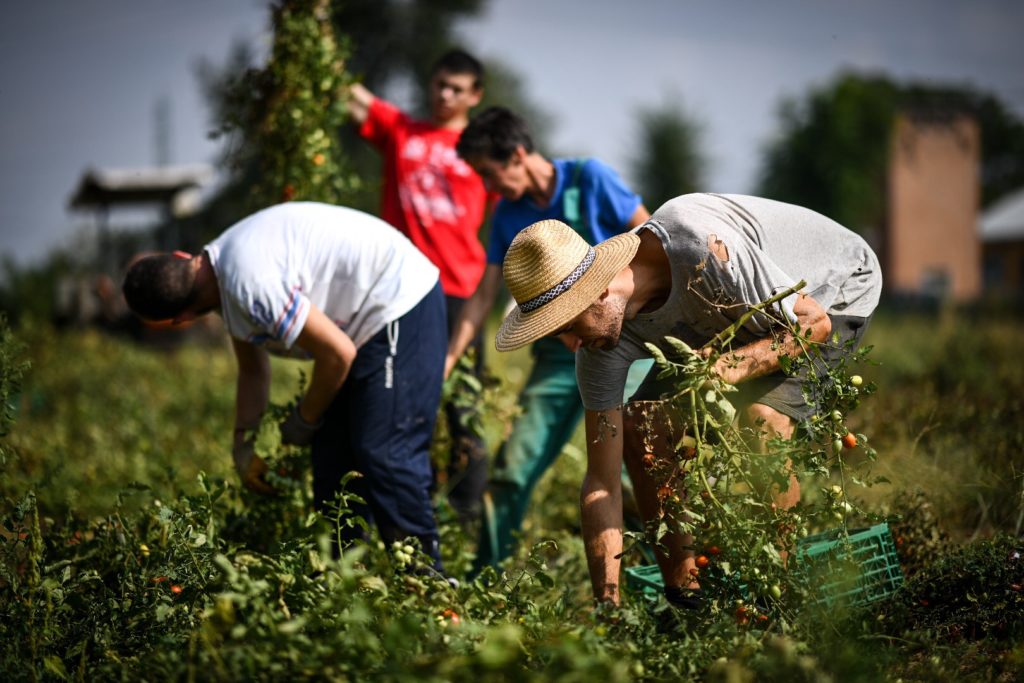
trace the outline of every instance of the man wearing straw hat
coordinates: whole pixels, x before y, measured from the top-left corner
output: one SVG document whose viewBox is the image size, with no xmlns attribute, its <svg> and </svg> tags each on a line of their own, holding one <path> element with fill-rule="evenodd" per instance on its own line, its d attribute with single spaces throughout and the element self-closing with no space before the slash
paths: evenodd
<svg viewBox="0 0 1024 683">
<path fill-rule="evenodd" d="M 802 346 L 789 334 L 777 335 L 783 321 L 800 326 L 801 338 L 816 344 L 838 334 L 838 349 L 858 342 L 879 299 L 882 282 L 878 259 L 862 238 L 833 221 L 808 209 L 760 198 L 736 195 L 690 194 L 668 201 L 637 229 L 592 247 L 559 221 L 541 221 L 518 234 L 504 259 L 503 277 L 518 305 L 506 318 L 497 335 L 496 349 L 507 352 L 545 336 L 557 336 L 576 353 L 577 376 L 585 412 L 588 464 L 581 492 L 582 526 L 594 597 L 617 603 L 622 532 L 620 471 L 624 457 L 642 513 L 650 519 L 657 512 L 652 480 L 641 465 L 642 446 L 638 426 L 625 417 L 621 398 L 627 370 L 633 359 L 649 356 L 645 342 L 661 345 L 666 336 L 678 337 L 697 349 L 758 305 L 804 280 L 807 286 L 780 299 L 771 309 L 757 310 L 739 327 L 732 350 L 722 354 L 713 368 L 724 381 L 757 387 L 745 417 L 762 422 L 766 431 L 788 439 L 797 420 L 806 419 L 814 412 L 804 399 L 800 381 L 781 372 L 780 356 L 799 356 Z M 667 599 L 678 606 L 694 607 L 700 594 L 688 571 L 695 566 L 693 556 L 677 537 L 666 554 L 658 553 Z M 654 368 L 630 400 L 658 400 L 667 388 Z M 789 507 L 800 499 L 795 480 L 776 502 Z"/>
</svg>

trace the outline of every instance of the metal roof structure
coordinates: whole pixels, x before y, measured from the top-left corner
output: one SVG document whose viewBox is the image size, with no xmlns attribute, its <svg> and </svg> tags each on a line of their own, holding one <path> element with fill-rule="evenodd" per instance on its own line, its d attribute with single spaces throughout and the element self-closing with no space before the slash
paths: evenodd
<svg viewBox="0 0 1024 683">
<path fill-rule="evenodd" d="M 983 243 L 1009 241 L 1024 240 L 1024 187 L 1005 196 L 982 214 L 979 221 L 980 238 Z"/>
<path fill-rule="evenodd" d="M 213 180 L 215 173 L 211 166 L 204 164 L 175 166 L 147 167 L 131 169 L 87 169 L 70 199 L 69 206 L 73 209 L 99 209 L 106 210 L 113 206 L 157 204 L 167 206 L 173 216 L 186 215 L 196 208 L 199 188 Z"/>
</svg>

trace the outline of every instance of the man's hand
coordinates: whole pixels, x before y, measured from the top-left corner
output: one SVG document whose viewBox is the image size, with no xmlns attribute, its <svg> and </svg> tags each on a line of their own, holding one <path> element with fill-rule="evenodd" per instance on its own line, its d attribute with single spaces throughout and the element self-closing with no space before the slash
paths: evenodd
<svg viewBox="0 0 1024 683">
<path fill-rule="evenodd" d="M 299 405 L 298 403 L 280 426 L 280 430 L 282 443 L 300 446 L 306 446 L 310 444 L 316 432 L 323 423 L 322 419 L 315 423 L 310 423 L 305 420 L 300 413 Z"/>
<path fill-rule="evenodd" d="M 349 114 L 354 122 L 358 125 L 362 125 L 368 117 L 370 107 L 375 98 L 373 93 L 360 83 L 353 83 L 349 88 L 347 101 Z"/>
<path fill-rule="evenodd" d="M 458 358 L 459 357 L 447 352 L 445 361 L 444 380 L 448 378 L 458 361 Z"/>
<path fill-rule="evenodd" d="M 232 454 L 236 469 L 244 486 L 251 490 L 264 495 L 274 495 L 278 492 L 265 480 L 264 476 L 268 469 L 267 465 L 255 452 L 255 447 L 252 440 L 239 440 L 234 446 Z"/>
</svg>

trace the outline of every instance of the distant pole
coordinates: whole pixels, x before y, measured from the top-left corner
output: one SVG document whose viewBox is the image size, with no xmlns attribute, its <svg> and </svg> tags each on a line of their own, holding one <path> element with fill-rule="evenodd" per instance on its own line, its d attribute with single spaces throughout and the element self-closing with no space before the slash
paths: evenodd
<svg viewBox="0 0 1024 683">
<path fill-rule="evenodd" d="M 113 255 L 110 253 L 112 244 L 110 237 L 109 222 L 109 212 L 110 208 L 108 204 L 104 203 L 97 207 L 96 216 L 98 237 L 97 242 L 97 253 L 95 262 L 99 271 L 108 273 L 112 271 L 115 266 Z"/>
<path fill-rule="evenodd" d="M 154 110 L 155 118 L 155 162 L 158 167 L 168 166 L 171 162 L 171 106 L 170 97 L 162 96 L 156 102 Z M 163 217 L 163 221 L 168 227 L 167 234 L 164 239 L 168 242 L 161 246 L 168 249 L 178 242 L 179 226 L 171 208 L 170 200 L 161 207 Z"/>
<path fill-rule="evenodd" d="M 168 166 L 172 161 L 171 99 L 166 96 L 162 96 L 156 102 L 154 109 L 155 128 L 154 132 L 155 152 L 155 162 L 157 166 Z"/>
</svg>

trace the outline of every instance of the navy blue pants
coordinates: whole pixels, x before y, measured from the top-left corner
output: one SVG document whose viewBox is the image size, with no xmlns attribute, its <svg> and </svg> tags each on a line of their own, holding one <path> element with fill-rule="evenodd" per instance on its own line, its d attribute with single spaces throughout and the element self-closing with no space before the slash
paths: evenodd
<svg viewBox="0 0 1024 683">
<path fill-rule="evenodd" d="M 438 532 L 430 495 L 432 472 L 429 451 L 439 405 L 447 340 L 445 301 L 439 284 L 420 303 L 402 317 L 390 323 L 360 348 L 347 378 L 325 414 L 324 425 L 317 431 L 312 446 L 314 501 L 320 511 L 336 497 L 343 474 L 355 470 L 364 476 L 350 480 L 347 489 L 363 497 L 367 504 L 355 506 L 352 511 L 375 525 L 386 544 L 408 537 L 418 538 L 424 551 L 439 561 Z M 345 541 L 359 536 L 357 531 L 351 531 Z"/>
</svg>

